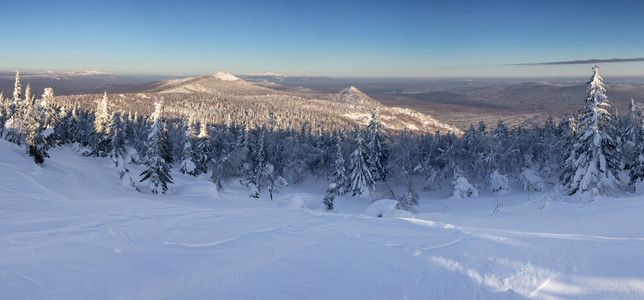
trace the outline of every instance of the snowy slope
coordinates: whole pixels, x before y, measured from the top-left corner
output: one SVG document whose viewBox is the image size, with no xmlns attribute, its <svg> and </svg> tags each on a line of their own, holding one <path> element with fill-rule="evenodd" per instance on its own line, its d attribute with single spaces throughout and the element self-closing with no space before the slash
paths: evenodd
<svg viewBox="0 0 644 300">
<path fill-rule="evenodd" d="M 213 77 L 224 81 L 234 81 L 241 80 L 241 79 L 229 73 L 223 71 L 219 71 L 219 72 L 213 74 Z"/>
<path fill-rule="evenodd" d="M 591 204 L 551 200 L 548 193 L 529 194 L 508 192 L 500 196 L 483 195 L 477 198 L 451 199 L 443 192 L 421 195 L 418 215 L 394 214 L 400 217 L 378 218 L 362 214 L 371 201 L 362 198 L 340 197 L 337 203 L 338 214 L 319 211 L 325 183 L 311 183 L 286 189 L 274 201 L 250 199 L 241 187 L 233 185 L 218 194 L 204 177 L 194 179 L 174 172 L 175 183 L 168 196 L 155 196 L 138 193 L 122 186 L 108 159 L 86 158 L 66 147 L 52 150 L 44 167 L 38 167 L 15 145 L 0 140 L 0 253 L 0 299 L 54 299 L 125 298 L 129 299 L 188 298 L 228 299 L 444 299 L 481 298 L 485 299 L 644 298 L 644 235 L 642 231 L 644 206 L 642 194 L 621 199 L 601 198 Z"/>
</svg>

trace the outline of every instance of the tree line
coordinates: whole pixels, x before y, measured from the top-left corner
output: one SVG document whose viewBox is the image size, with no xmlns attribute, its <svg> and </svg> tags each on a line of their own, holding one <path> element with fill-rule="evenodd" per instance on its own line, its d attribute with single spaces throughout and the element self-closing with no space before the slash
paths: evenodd
<svg viewBox="0 0 644 300">
<path fill-rule="evenodd" d="M 39 99 L 32 95 L 28 84 L 23 94 L 18 72 L 12 98 L 0 97 L 0 132 L 3 139 L 22 145 L 37 164 L 44 164 L 50 148 L 65 144 L 75 145 L 86 156 L 110 157 L 123 183 L 143 192 L 166 193 L 173 181 L 170 170 L 174 167 L 182 173 L 194 176 L 206 174 L 219 190 L 233 180 L 238 180 L 248 188 L 249 196 L 257 198 L 265 191 L 270 198 L 287 184 L 297 184 L 309 176 L 329 178 L 331 182 L 322 201 L 330 211 L 336 195 L 366 196 L 376 191 L 387 191 L 399 201 L 400 209 L 410 209 L 419 202 L 415 188 L 432 190 L 450 186 L 454 197 L 468 197 L 485 188 L 493 192 L 509 189 L 509 179 L 517 179 L 524 190 L 542 190 L 546 184 L 560 184 L 572 195 L 588 195 L 608 194 L 627 189 L 634 189 L 635 183 L 644 178 L 644 138 L 641 113 L 632 100 L 630 112 L 622 116 L 615 113 L 608 100 L 598 66 L 594 66 L 589 82 L 584 106 L 575 114 L 555 121 L 551 117 L 541 126 L 509 128 L 500 120 L 493 129 L 483 122 L 473 125 L 460 136 L 453 133 L 386 132 L 381 123 L 377 106 L 373 111 L 368 126 L 312 130 L 311 124 L 303 123 L 299 130 L 264 125 L 238 124 L 233 120 L 214 124 L 194 109 L 187 118 L 165 118 L 163 99 L 156 99 L 153 114 L 146 116 L 111 110 L 109 96 L 105 93 L 95 109 L 82 108 L 78 103 L 72 105 L 55 103 L 53 89 L 47 88 Z M 144 172 L 132 175 L 128 167 L 133 164 L 144 165 Z M 391 182 L 406 189 L 392 188 Z"/>
</svg>

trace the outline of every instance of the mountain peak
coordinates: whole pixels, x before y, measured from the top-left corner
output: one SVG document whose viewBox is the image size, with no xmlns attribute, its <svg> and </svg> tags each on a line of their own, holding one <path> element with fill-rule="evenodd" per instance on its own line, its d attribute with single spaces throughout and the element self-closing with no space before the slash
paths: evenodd
<svg viewBox="0 0 644 300">
<path fill-rule="evenodd" d="M 218 72 L 211 75 L 217 79 L 219 79 L 225 81 L 235 81 L 242 80 L 237 77 L 229 73 L 221 71 Z"/>
</svg>

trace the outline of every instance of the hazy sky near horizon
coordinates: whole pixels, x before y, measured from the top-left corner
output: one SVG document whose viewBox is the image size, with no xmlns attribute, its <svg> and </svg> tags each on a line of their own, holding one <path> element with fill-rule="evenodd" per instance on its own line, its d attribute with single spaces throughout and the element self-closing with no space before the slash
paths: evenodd
<svg viewBox="0 0 644 300">
<path fill-rule="evenodd" d="M 598 59 L 644 58 L 644 0 L 588 1 L 346 1 L 194 1 L 190 0 L 178 1 L 39 1 L 23 0 L 3 3 L 0 21 L 4 43 L 0 50 L 0 69 L 32 71 L 79 71 L 90 70 L 136 74 L 206 74 L 221 70 L 236 74 L 272 72 L 290 75 L 363 76 L 587 76 L 593 64 L 573 64 L 541 65 L 537 63 Z M 644 61 L 601 63 L 603 75 L 644 75 Z"/>
</svg>

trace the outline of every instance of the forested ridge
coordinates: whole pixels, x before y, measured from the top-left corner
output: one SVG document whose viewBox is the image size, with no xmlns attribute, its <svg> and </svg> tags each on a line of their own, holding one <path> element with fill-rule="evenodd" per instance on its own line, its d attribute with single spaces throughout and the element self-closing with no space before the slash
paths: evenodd
<svg viewBox="0 0 644 300">
<path fill-rule="evenodd" d="M 37 164 L 46 164 L 49 148 L 67 144 L 72 145 L 85 156 L 110 157 L 114 163 L 118 176 L 133 188 L 144 192 L 165 193 L 173 183 L 171 168 L 196 177 L 206 173 L 218 189 L 224 189 L 228 182 L 238 180 L 246 186 L 251 198 L 266 193 L 270 198 L 283 187 L 301 182 L 309 175 L 327 178 L 331 181 L 323 202 L 332 211 L 334 196 L 341 195 L 365 196 L 376 191 L 389 191 L 403 209 L 409 209 L 418 202 L 417 189 L 451 188 L 454 197 L 470 197 L 485 189 L 494 192 L 509 189 L 509 181 L 517 180 L 525 191 L 540 190 L 547 185 L 561 186 L 570 194 L 612 194 L 631 190 L 644 176 L 642 117 L 634 102 L 627 114 L 617 115 L 606 96 L 603 81 L 596 66 L 589 81 L 586 95 L 580 95 L 580 109 L 575 115 L 555 120 L 551 118 L 540 126 L 508 128 L 501 120 L 495 124 L 476 123 L 462 134 L 452 131 L 423 132 L 416 129 L 389 130 L 383 126 L 382 107 L 374 103 L 364 103 L 358 92 L 348 89 L 338 94 L 327 109 L 300 109 L 301 102 L 288 101 L 289 95 L 272 95 L 267 98 L 246 94 L 246 103 L 233 102 L 242 98 L 213 97 L 218 101 L 189 100 L 181 97 L 199 97 L 199 94 L 170 93 L 155 99 L 140 94 L 137 101 L 128 102 L 132 97 L 105 94 L 98 100 L 82 101 L 85 96 L 55 97 L 53 89 L 46 89 L 40 97 L 33 96 L 28 84 L 24 90 L 17 73 L 13 97 L 2 97 L 0 124 L 2 138 L 23 146 Z M 369 118 L 366 126 L 337 117 L 337 111 L 352 101 L 356 102 L 354 107 Z M 406 184 L 406 192 L 393 191 L 387 184 L 392 181 Z M 132 164 L 145 165 L 145 172 L 131 175 L 128 166 Z"/>
</svg>

